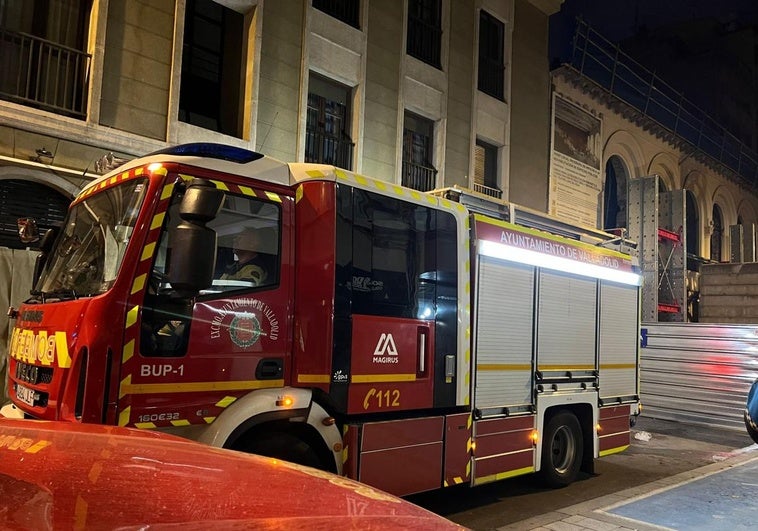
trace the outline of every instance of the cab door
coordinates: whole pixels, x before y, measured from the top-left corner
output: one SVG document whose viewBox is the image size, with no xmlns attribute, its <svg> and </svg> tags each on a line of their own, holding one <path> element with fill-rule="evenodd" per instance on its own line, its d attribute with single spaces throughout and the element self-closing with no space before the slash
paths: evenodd
<svg viewBox="0 0 758 531">
<path fill-rule="evenodd" d="M 292 232 L 293 198 L 285 194 L 232 183 L 215 181 L 217 186 L 225 191 L 223 204 L 217 216 L 206 225 L 216 232 L 215 267 L 212 285 L 191 299 L 177 296 L 166 282 L 166 274 L 173 261 L 188 258 L 172 256 L 171 230 L 180 220 L 178 214 L 179 196 L 175 195 L 166 207 L 160 234 L 155 243 L 146 242 L 144 254 L 149 255 L 152 246 L 152 264 L 140 310 L 135 317 L 140 331 L 134 355 L 123 363 L 119 407 L 121 412 L 119 423 L 147 427 L 179 426 L 209 423 L 238 398 L 253 390 L 283 386 L 287 376 L 291 316 L 292 272 Z M 243 264 L 243 258 L 251 257 L 251 261 Z"/>
</svg>

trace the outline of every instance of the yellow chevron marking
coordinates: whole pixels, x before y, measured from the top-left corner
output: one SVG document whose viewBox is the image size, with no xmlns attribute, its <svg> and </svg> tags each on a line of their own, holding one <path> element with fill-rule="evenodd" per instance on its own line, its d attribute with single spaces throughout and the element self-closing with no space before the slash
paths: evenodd
<svg viewBox="0 0 758 531">
<path fill-rule="evenodd" d="M 128 362 L 132 357 L 134 353 L 135 341 L 136 340 L 132 339 L 124 345 L 122 353 L 122 363 Z"/>
<path fill-rule="evenodd" d="M 234 402 L 238 398 L 231 396 L 227 396 L 225 397 L 215 404 L 217 407 L 224 408 L 228 407 L 230 404 Z"/>
<path fill-rule="evenodd" d="M 172 195 L 174 187 L 174 183 L 170 183 L 165 186 L 164 187 L 161 193 L 160 200 L 164 200 L 168 198 Z"/>
<path fill-rule="evenodd" d="M 74 518 L 73 526 L 71 526 L 75 529 L 87 529 L 87 521 L 88 503 L 83 499 L 81 495 L 77 495 L 75 503 Z"/>
<path fill-rule="evenodd" d="M 130 407 L 126 408 L 120 412 L 119 416 L 118 425 L 121 426 L 125 426 L 129 423 L 130 415 Z"/>
<path fill-rule="evenodd" d="M 37 453 L 43 449 L 51 445 L 53 442 L 45 440 L 40 440 L 25 450 L 25 453 Z"/>
<path fill-rule="evenodd" d="M 160 213 L 155 215 L 152 221 L 150 226 L 150 230 L 153 230 L 159 228 L 163 225 L 163 222 L 165 217 L 165 213 Z"/>
<path fill-rule="evenodd" d="M 125 387 L 131 385 L 131 374 L 128 374 L 122 381 L 119 390 L 119 399 L 123 398 L 127 394 L 124 390 Z"/>
<path fill-rule="evenodd" d="M 142 291 L 145 285 L 147 274 L 143 274 L 136 277 L 133 283 L 132 289 L 131 290 L 131 294 L 134 294 L 138 292 Z"/>
<path fill-rule="evenodd" d="M 140 260 L 141 261 L 148 260 L 146 259 L 151 259 L 154 253 L 156 244 L 155 242 L 146 245 L 143 250 Z"/>
<path fill-rule="evenodd" d="M 139 306 L 135 306 L 128 311 L 127 315 L 125 328 L 128 328 L 132 326 L 136 323 L 139 309 Z"/>
<path fill-rule="evenodd" d="M 55 341 L 56 349 L 58 356 L 58 366 L 61 368 L 70 368 L 72 361 L 70 355 L 68 351 L 68 346 L 66 337 L 66 333 L 61 331 L 55 331 Z"/>
</svg>

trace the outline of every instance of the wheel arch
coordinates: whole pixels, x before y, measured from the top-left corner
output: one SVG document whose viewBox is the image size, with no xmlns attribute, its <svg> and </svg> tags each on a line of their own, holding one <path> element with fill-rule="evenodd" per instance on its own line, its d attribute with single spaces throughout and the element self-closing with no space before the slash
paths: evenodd
<svg viewBox="0 0 758 531">
<path fill-rule="evenodd" d="M 545 427 L 552 417 L 563 411 L 571 412 L 578 420 L 582 436 L 583 448 L 582 460 L 580 470 L 590 474 L 594 474 L 594 462 L 598 449 L 595 433 L 595 425 L 598 423 L 596 401 L 589 397 L 581 402 L 565 403 L 562 399 L 550 400 L 540 410 L 538 414 L 538 430 L 540 434 L 535 452 L 535 471 L 540 471 L 542 467 L 542 446 Z"/>
<path fill-rule="evenodd" d="M 278 429 L 299 437 L 314 448 L 324 462 L 325 468 L 332 472 L 341 473 L 342 438 L 336 423 L 323 422 L 330 417 L 324 408 L 314 401 L 311 390 L 293 388 L 254 390 L 231 403 L 201 434 L 197 440 L 203 443 L 222 448 L 233 448 L 245 437 L 256 431 L 274 431 Z M 293 401 L 290 406 L 279 405 L 284 395 Z"/>
</svg>

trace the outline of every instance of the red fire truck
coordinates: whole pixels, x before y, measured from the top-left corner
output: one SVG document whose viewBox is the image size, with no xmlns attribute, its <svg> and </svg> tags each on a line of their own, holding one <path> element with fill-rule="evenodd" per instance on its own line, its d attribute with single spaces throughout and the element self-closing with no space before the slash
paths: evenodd
<svg viewBox="0 0 758 531">
<path fill-rule="evenodd" d="M 464 483 L 475 485 L 537 471 L 552 487 L 568 484 L 597 457 L 624 450 L 630 443 L 630 422 L 639 411 L 638 369 L 640 277 L 633 258 L 605 233 L 568 226 L 540 214 L 455 187 L 427 194 L 325 165 L 280 162 L 245 149 L 211 144 L 186 144 L 137 159 L 88 185 L 74 201 L 61 228 L 44 234 L 32 297 L 10 314 L 16 319 L 10 344 L 9 391 L 13 406 L 29 417 L 161 430 L 221 447 L 277 457 L 344 475 L 400 495 Z M 242 278 L 238 258 L 255 255 L 255 278 Z M 241 249 L 241 233 L 256 233 Z"/>
</svg>

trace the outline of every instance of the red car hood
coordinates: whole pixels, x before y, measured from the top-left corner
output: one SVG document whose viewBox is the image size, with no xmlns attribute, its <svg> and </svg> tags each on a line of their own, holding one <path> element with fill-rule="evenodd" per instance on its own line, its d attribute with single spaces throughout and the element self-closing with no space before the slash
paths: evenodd
<svg viewBox="0 0 758 531">
<path fill-rule="evenodd" d="M 214 530 L 259 528 L 274 529 L 461 529 L 456 524 L 403 500 L 360 483 L 317 470 L 272 459 L 214 448 L 160 433 L 107 426 L 41 421 L 3 419 L 0 423 L 0 529 L 165 529 L 172 528 Z"/>
</svg>

